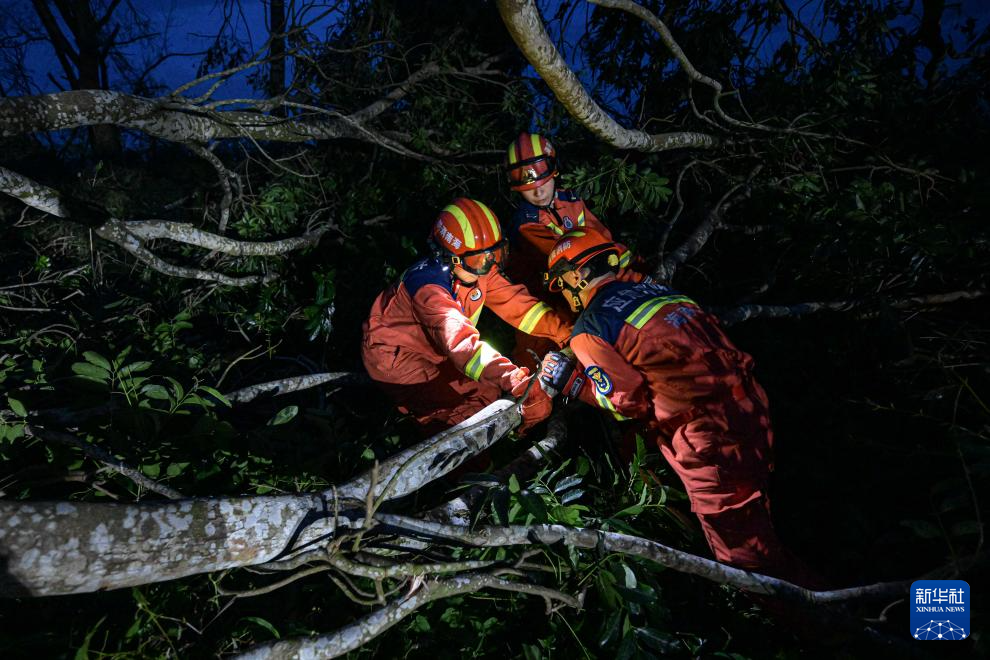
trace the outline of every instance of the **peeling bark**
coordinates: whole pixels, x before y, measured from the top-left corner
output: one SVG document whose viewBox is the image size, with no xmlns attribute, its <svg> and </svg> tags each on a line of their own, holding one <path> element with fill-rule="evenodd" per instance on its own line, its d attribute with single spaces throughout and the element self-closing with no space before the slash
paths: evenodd
<svg viewBox="0 0 990 660">
<path fill-rule="evenodd" d="M 693 132 L 676 132 L 652 135 L 642 131 L 626 129 L 620 125 L 593 100 L 548 37 L 534 0 L 497 0 L 496 4 L 500 14 L 513 39 L 526 58 L 552 90 L 557 98 L 572 116 L 602 140 L 618 148 L 649 152 L 654 152 L 685 148 L 713 148 L 718 142 L 712 135 Z"/>
</svg>

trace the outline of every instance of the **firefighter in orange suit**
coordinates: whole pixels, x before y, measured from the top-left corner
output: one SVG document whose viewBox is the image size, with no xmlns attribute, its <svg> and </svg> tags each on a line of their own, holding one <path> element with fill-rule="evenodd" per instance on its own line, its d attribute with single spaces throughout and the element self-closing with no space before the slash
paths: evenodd
<svg viewBox="0 0 990 660">
<path fill-rule="evenodd" d="M 496 217 L 484 203 L 460 197 L 444 208 L 435 221 L 429 240 L 432 256 L 420 260 L 407 269 L 398 282 L 379 295 L 363 328 L 362 360 L 370 376 L 391 396 L 403 412 L 411 413 L 428 434 L 438 432 L 468 418 L 506 392 L 521 396 L 529 380 L 529 369 L 518 367 L 482 339 L 475 325 L 485 305 L 519 330 L 552 340 L 559 347 L 569 338 L 570 325 L 546 304 L 530 296 L 524 286 L 511 284 L 499 270 L 507 246 Z M 546 417 L 551 410 L 551 401 L 539 387 L 533 387 L 523 407 L 524 429 Z"/>
<path fill-rule="evenodd" d="M 550 290 L 560 292 L 578 317 L 569 344 L 579 365 L 560 353 L 549 353 L 540 372 L 541 383 L 551 395 L 560 391 L 600 407 L 620 419 L 637 420 L 682 481 L 710 547 L 718 560 L 742 568 L 810 585 L 816 580 L 782 544 L 772 526 L 767 484 L 772 467 L 772 435 L 766 393 L 753 377 L 753 358 L 733 345 L 714 318 L 687 296 L 650 281 L 622 281 L 617 277 L 620 249 L 599 232 L 579 230 L 563 234 L 550 253 L 546 278 Z"/>
<path fill-rule="evenodd" d="M 507 148 L 506 165 L 510 189 L 519 193 L 522 199 L 514 214 L 508 233 L 511 248 L 506 271 L 512 281 L 526 285 L 531 293 L 554 307 L 565 317 L 570 317 L 567 309 L 556 296 L 548 295 L 543 286 L 542 277 L 547 257 L 558 238 L 570 230 L 585 227 L 595 230 L 611 241 L 610 232 L 575 193 L 557 187 L 556 178 L 558 174 L 557 156 L 553 145 L 542 135 L 523 132 Z M 553 347 L 537 337 L 516 333 L 516 346 L 512 358 L 521 364 L 535 366 L 538 358 Z M 620 245 L 620 266 L 625 268 L 631 260 L 631 251 Z"/>
</svg>

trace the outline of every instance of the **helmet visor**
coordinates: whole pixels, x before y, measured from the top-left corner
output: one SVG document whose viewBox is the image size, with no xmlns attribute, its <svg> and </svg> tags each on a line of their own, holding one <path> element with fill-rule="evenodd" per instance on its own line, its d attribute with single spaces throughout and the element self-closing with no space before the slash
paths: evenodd
<svg viewBox="0 0 990 660">
<path fill-rule="evenodd" d="M 556 158 L 552 156 L 540 156 L 524 160 L 509 166 L 508 173 L 509 184 L 514 187 L 523 186 L 529 186 L 553 176 L 557 170 Z"/>
<path fill-rule="evenodd" d="M 483 250 L 478 250 L 467 252 L 459 256 L 460 260 L 460 265 L 469 272 L 476 275 L 484 275 L 489 273 L 493 267 L 502 267 L 507 253 L 507 244 L 504 238 L 491 247 Z"/>
</svg>

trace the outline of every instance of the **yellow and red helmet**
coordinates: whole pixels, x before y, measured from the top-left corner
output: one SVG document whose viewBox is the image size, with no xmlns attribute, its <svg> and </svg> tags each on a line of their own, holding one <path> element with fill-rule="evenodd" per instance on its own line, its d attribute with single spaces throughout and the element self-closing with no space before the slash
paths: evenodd
<svg viewBox="0 0 990 660">
<path fill-rule="evenodd" d="M 568 272 L 582 268 L 598 255 L 607 255 L 605 263 L 608 267 L 617 267 L 619 263 L 619 247 L 599 232 L 588 227 L 566 233 L 557 240 L 548 256 L 548 269 L 544 276 L 544 280 L 550 291 L 557 292 L 567 288 L 561 276 Z M 579 289 L 585 288 L 579 285 Z"/>
<path fill-rule="evenodd" d="M 529 190 L 538 187 L 558 174 L 556 153 L 551 143 L 540 135 L 523 132 L 509 146 L 507 150 L 507 164 L 508 180 L 510 188 L 515 191 Z"/>
<path fill-rule="evenodd" d="M 435 221 L 431 234 L 431 242 L 450 264 L 462 266 L 466 270 L 477 275 L 485 275 L 495 266 L 501 266 L 505 255 L 507 242 L 502 234 L 498 219 L 486 205 L 476 200 L 465 198 L 456 198 L 442 210 Z"/>
</svg>

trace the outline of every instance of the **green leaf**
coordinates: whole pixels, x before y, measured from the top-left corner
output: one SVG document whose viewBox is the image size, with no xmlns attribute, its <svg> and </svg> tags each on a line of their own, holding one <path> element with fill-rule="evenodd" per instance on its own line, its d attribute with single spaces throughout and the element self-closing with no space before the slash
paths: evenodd
<svg viewBox="0 0 990 660">
<path fill-rule="evenodd" d="M 625 615 L 620 609 L 609 615 L 602 628 L 602 632 L 598 641 L 599 646 L 604 648 L 618 638 L 621 630 L 622 617 Z"/>
<path fill-rule="evenodd" d="M 139 361 L 137 362 L 131 363 L 123 367 L 118 373 L 118 378 L 124 378 L 131 374 L 146 370 L 152 366 L 152 363 L 148 361 Z"/>
<path fill-rule="evenodd" d="M 982 526 L 980 522 L 973 520 L 966 520 L 954 524 L 951 530 L 953 536 L 962 536 L 972 534 L 979 534 Z"/>
<path fill-rule="evenodd" d="M 252 616 L 242 617 L 241 621 L 246 621 L 257 625 L 269 631 L 276 639 L 280 638 L 280 635 L 276 628 L 269 622 L 261 617 Z"/>
<path fill-rule="evenodd" d="M 519 482 L 515 474 L 511 474 L 509 478 L 508 485 L 509 492 L 514 493 L 520 493 L 521 489 Z"/>
<path fill-rule="evenodd" d="M 639 640 L 646 646 L 662 654 L 676 654 L 685 650 L 677 638 L 667 633 L 651 628 L 643 628 L 634 628 L 634 633 Z"/>
<path fill-rule="evenodd" d="M 110 362 L 104 356 L 92 351 L 87 351 L 83 353 L 84 359 L 91 364 L 102 368 L 107 371 L 111 371 L 112 370 Z"/>
<path fill-rule="evenodd" d="M 71 367 L 72 371 L 77 374 L 100 382 L 109 382 L 111 378 L 110 372 L 103 368 L 86 362 L 76 362 Z"/>
<path fill-rule="evenodd" d="M 547 521 L 547 511 L 546 506 L 542 499 L 534 493 L 528 490 L 523 490 L 518 495 L 518 500 L 525 510 L 534 517 L 536 522 L 542 523 Z"/>
<path fill-rule="evenodd" d="M 166 388 L 161 385 L 154 384 L 142 386 L 141 392 L 149 398 L 160 400 L 169 400 L 170 396 Z"/>
<path fill-rule="evenodd" d="M 89 660 L 89 648 L 91 640 L 94 635 L 106 619 L 104 615 L 89 631 L 84 639 L 83 643 L 77 650 L 75 656 L 75 660 Z"/>
<path fill-rule="evenodd" d="M 172 387 L 173 392 L 176 400 L 180 400 L 183 398 L 185 391 L 181 384 L 173 378 L 166 376 L 166 379 Z"/>
<path fill-rule="evenodd" d="M 542 660 L 543 656 L 542 652 L 539 646 L 534 644 L 523 644 L 523 654 L 524 660 Z"/>
<path fill-rule="evenodd" d="M 166 471 L 167 476 L 171 477 L 175 477 L 182 473 L 188 466 L 190 462 L 180 462 L 178 463 L 170 463 Z"/>
<path fill-rule="evenodd" d="M 572 487 L 580 484 L 583 480 L 582 476 L 572 475 L 572 476 L 562 479 L 553 489 L 555 493 L 560 493 Z"/>
<path fill-rule="evenodd" d="M 621 564 L 624 572 L 624 582 L 626 587 L 631 589 L 635 589 L 637 585 L 637 580 L 635 574 L 632 570 L 626 563 Z"/>
<path fill-rule="evenodd" d="M 928 521 L 920 520 L 902 520 L 900 524 L 912 530 L 918 537 L 925 539 L 932 539 L 941 537 L 942 533 L 937 527 Z"/>
<path fill-rule="evenodd" d="M 213 397 L 220 403 L 227 407 L 231 407 L 230 401 L 222 394 L 217 390 L 209 386 L 201 385 L 199 389 L 209 394 Z"/>
<path fill-rule="evenodd" d="M 298 406 L 294 405 L 290 405 L 280 410 L 268 424 L 270 426 L 275 426 L 287 423 L 293 419 L 298 414 Z"/>
<path fill-rule="evenodd" d="M 8 395 L 7 397 L 8 405 L 15 414 L 20 417 L 27 417 L 27 412 L 23 404 L 18 400 Z"/>
<path fill-rule="evenodd" d="M 576 489 L 565 492 L 561 498 L 561 504 L 567 504 L 580 498 L 584 495 L 585 491 L 582 489 Z"/>
<path fill-rule="evenodd" d="M 417 615 L 414 619 L 410 627 L 414 631 L 418 633 L 427 633 L 431 631 L 431 627 L 428 619 L 422 615 Z"/>
<path fill-rule="evenodd" d="M 141 466 L 141 471 L 147 476 L 151 478 L 156 478 L 160 475 L 161 469 L 161 463 L 154 463 L 152 464 L 146 464 Z"/>
</svg>

